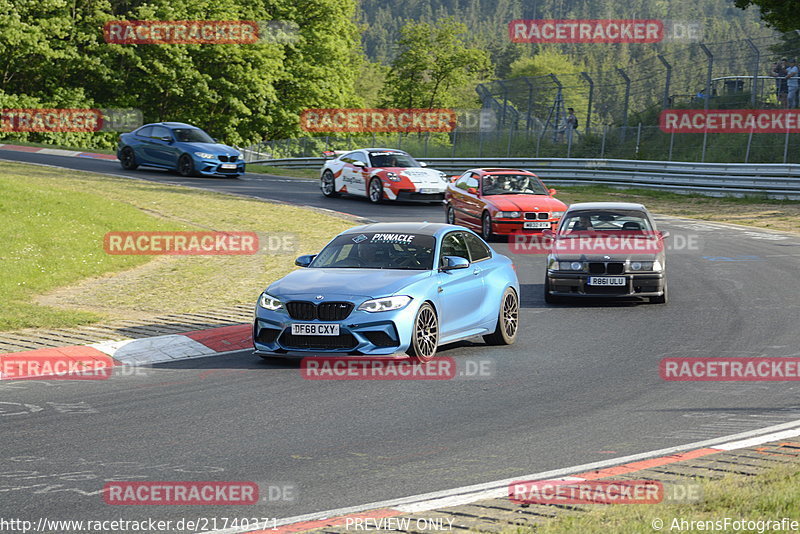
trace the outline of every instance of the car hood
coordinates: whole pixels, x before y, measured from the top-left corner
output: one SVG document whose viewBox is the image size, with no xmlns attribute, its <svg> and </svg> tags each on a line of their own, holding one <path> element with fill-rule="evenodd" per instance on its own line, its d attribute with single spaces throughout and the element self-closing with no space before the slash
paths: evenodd
<svg viewBox="0 0 800 534">
<path fill-rule="evenodd" d="M 302 268 L 291 273 L 270 285 L 267 290 L 271 295 L 278 298 L 307 299 L 316 300 L 316 296 L 323 295 L 327 301 L 333 298 L 349 300 L 356 300 L 368 298 L 377 298 L 397 294 L 408 285 L 433 275 L 430 270 L 421 271 L 388 269 L 309 268 Z"/>
<path fill-rule="evenodd" d="M 491 204 L 501 211 L 565 211 L 566 207 L 564 203 L 547 195 L 531 195 L 517 194 L 515 195 L 490 195 L 482 197 L 484 201 Z"/>
<path fill-rule="evenodd" d="M 215 143 L 187 142 L 178 142 L 175 144 L 190 151 L 198 151 L 210 153 L 214 155 L 235 155 L 239 154 L 239 151 L 233 148 L 223 144 Z"/>
</svg>

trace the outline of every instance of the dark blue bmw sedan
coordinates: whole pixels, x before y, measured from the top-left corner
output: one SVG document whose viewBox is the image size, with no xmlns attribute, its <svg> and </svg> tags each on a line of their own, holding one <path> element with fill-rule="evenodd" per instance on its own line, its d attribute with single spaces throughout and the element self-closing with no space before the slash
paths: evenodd
<svg viewBox="0 0 800 534">
<path fill-rule="evenodd" d="M 191 125 L 175 122 L 163 122 L 144 125 L 129 133 L 122 134 L 118 145 L 117 156 L 125 170 L 133 170 L 140 166 L 149 166 L 177 170 L 182 176 L 226 176 L 237 177 L 245 173 L 245 163 L 241 152 L 236 149 L 218 142 L 201 129 Z"/>
</svg>

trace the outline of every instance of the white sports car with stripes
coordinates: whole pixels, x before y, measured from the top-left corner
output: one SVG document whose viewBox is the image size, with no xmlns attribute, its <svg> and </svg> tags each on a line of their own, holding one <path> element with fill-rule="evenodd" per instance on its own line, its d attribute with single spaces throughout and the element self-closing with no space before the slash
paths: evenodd
<svg viewBox="0 0 800 534">
<path fill-rule="evenodd" d="M 321 190 L 326 197 L 334 197 L 344 193 L 366 197 L 375 204 L 385 200 L 395 200 L 417 202 L 442 202 L 448 183 L 448 176 L 443 172 L 428 168 L 424 162 L 420 162 L 402 150 L 379 148 L 365 148 L 352 151 L 328 151 L 323 154 L 328 158 L 321 170 L 320 182 Z"/>
</svg>

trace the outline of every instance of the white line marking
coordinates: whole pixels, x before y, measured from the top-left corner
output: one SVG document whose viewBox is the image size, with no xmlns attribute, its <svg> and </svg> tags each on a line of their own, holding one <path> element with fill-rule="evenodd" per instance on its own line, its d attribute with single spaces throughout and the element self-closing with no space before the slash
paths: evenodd
<svg viewBox="0 0 800 534">
<path fill-rule="evenodd" d="M 273 525 L 277 527 L 303 522 L 319 520 L 378 509 L 389 508 L 404 512 L 408 511 L 419 512 L 438 508 L 443 505 L 452 506 L 474 502 L 480 500 L 506 496 L 509 483 L 525 480 L 539 480 L 561 478 L 574 473 L 601 469 L 635 461 L 670 455 L 697 449 L 712 448 L 723 450 L 734 450 L 726 447 L 740 448 L 752 446 L 744 443 L 758 444 L 783 438 L 778 436 L 793 436 L 800 435 L 800 419 L 791 422 L 673 447 L 585 464 L 463 487 L 342 508 L 301 515 L 277 520 Z M 239 534 L 253 531 L 254 529 L 241 528 L 212 531 L 208 531 L 201 534 Z"/>
</svg>

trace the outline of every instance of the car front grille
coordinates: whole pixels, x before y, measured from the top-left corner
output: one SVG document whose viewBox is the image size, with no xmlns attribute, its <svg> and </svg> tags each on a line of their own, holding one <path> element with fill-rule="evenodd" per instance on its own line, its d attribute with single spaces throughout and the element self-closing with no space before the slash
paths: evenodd
<svg viewBox="0 0 800 534">
<path fill-rule="evenodd" d="M 219 158 L 219 160 L 223 162 L 233 162 L 237 161 L 238 157 L 239 156 L 231 156 L 221 155 L 217 157 Z"/>
<path fill-rule="evenodd" d="M 287 311 L 292 319 L 301 320 L 311 320 L 318 319 L 324 321 L 338 321 L 346 319 L 352 311 L 354 305 L 349 302 L 329 302 L 317 304 L 306 301 L 291 301 L 286 304 Z"/>
<path fill-rule="evenodd" d="M 624 263 L 618 262 L 589 262 L 589 274 L 603 274 L 618 275 L 624 273 Z"/>
<path fill-rule="evenodd" d="M 528 220 L 545 220 L 549 219 L 549 212 L 526 212 L 524 218 Z"/>
<path fill-rule="evenodd" d="M 287 331 L 280 338 L 280 343 L 285 347 L 289 349 L 295 348 L 300 349 L 352 349 L 357 345 L 357 341 L 353 335 L 349 333 L 343 333 L 337 336 L 323 336 L 293 335 Z"/>
</svg>

